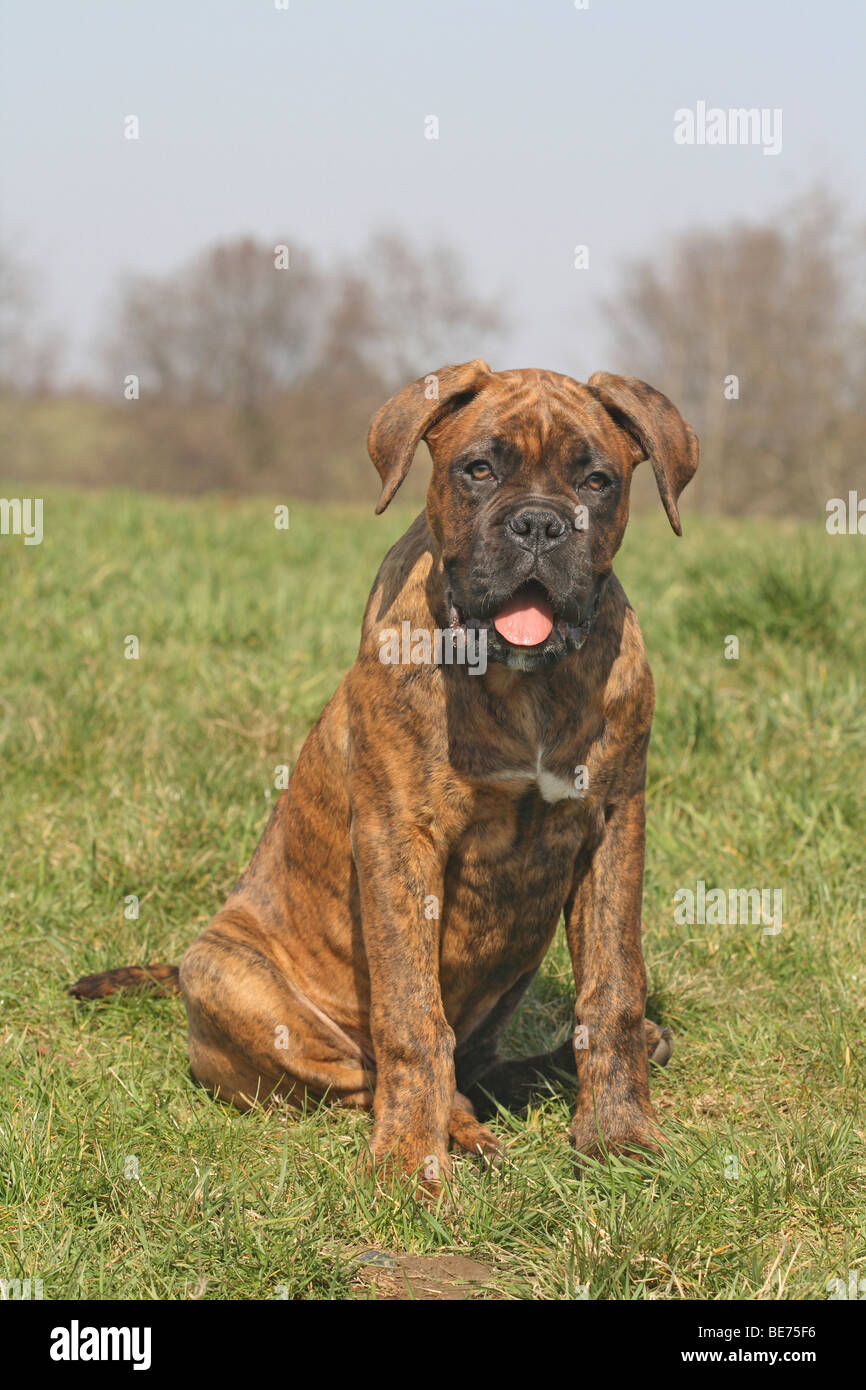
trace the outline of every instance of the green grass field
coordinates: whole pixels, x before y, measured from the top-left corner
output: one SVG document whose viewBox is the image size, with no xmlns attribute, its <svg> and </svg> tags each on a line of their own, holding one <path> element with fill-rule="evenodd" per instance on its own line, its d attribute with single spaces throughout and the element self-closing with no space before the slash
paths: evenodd
<svg viewBox="0 0 866 1390">
<path fill-rule="evenodd" d="M 46 494 L 43 545 L 0 536 L 2 802 L 0 1052 L 0 1277 L 42 1280 L 45 1298 L 372 1298 L 351 1259 L 363 1249 L 470 1256 L 489 1272 L 473 1296 L 527 1299 L 826 1299 L 828 1280 L 866 1274 L 866 1191 L 862 1108 L 864 982 L 864 540 L 826 535 L 820 516 L 812 526 L 694 519 L 684 498 L 685 539 L 676 541 L 661 514 L 635 517 L 617 569 L 640 616 L 658 688 L 651 758 L 645 920 L 651 1015 L 673 1026 L 677 1048 L 667 1070 L 653 1069 L 653 1093 L 670 1143 L 662 1162 L 575 1165 L 566 1137 L 572 1095 L 553 1093 L 526 1116 L 500 1115 L 508 1158 L 499 1171 L 460 1158 L 451 1202 L 432 1212 L 399 1192 L 378 1199 L 356 1170 L 370 1125 L 363 1113 L 237 1114 L 193 1086 L 187 1071 L 182 1003 L 134 998 L 81 1007 L 63 993 L 77 975 L 129 961 L 177 960 L 243 869 L 271 808 L 274 766 L 294 762 L 307 731 L 353 658 L 364 600 L 382 554 L 411 518 L 396 508 L 377 521 L 369 511 L 294 506 L 289 532 L 276 531 L 268 499 L 182 501 L 58 490 Z M 709 886 L 782 888 L 785 928 L 773 937 L 756 926 L 677 925 L 673 894 L 700 879 Z M 561 933 L 508 1038 L 511 1051 L 538 1050 L 565 1037 L 572 1005 L 571 974 Z M 739 661 L 724 660 L 724 638 L 739 636 Z M 126 635 L 140 638 L 140 660 L 124 659 Z M 139 920 L 124 917 L 124 898 L 140 897 Z"/>
</svg>

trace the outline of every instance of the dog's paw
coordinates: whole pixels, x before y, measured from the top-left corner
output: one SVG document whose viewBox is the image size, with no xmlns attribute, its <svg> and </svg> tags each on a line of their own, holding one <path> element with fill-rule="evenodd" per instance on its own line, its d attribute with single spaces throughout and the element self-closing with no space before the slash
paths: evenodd
<svg viewBox="0 0 866 1390">
<path fill-rule="evenodd" d="M 437 1148 L 434 1144 L 405 1139 L 390 1141 L 377 1137 L 374 1132 L 369 1167 L 374 1174 L 379 1191 L 389 1191 L 398 1186 L 412 1188 L 419 1199 L 427 1201 L 439 1199 L 452 1174 L 451 1161 L 444 1147 Z"/>
<path fill-rule="evenodd" d="M 478 1118 L 472 1102 L 460 1092 L 455 1092 L 448 1124 L 449 1137 L 453 1144 L 470 1154 L 481 1156 L 488 1164 L 499 1164 L 504 1156 L 504 1147 L 500 1141 Z"/>
<path fill-rule="evenodd" d="M 650 1060 L 660 1066 L 666 1066 L 673 1052 L 674 1044 L 672 1030 L 668 1026 L 662 1027 L 646 1017 L 644 1024 L 648 1056 Z"/>
<path fill-rule="evenodd" d="M 487 1127 L 471 1116 L 461 1113 L 457 1115 L 452 1114 L 449 1131 L 452 1142 L 467 1153 L 481 1156 L 488 1164 L 497 1165 L 502 1162 L 505 1152 L 503 1144 Z"/>
<path fill-rule="evenodd" d="M 609 1111 L 579 1108 L 572 1123 L 571 1136 L 576 1150 L 583 1155 L 595 1158 L 617 1155 L 645 1157 L 649 1154 L 659 1155 L 662 1151 L 664 1139 L 651 1107 L 626 1106 Z"/>
</svg>

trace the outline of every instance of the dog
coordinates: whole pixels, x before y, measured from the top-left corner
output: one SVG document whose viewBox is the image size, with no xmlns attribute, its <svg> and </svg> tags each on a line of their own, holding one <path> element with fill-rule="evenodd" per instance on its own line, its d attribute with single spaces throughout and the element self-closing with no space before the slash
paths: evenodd
<svg viewBox="0 0 866 1390">
<path fill-rule="evenodd" d="M 677 500 L 698 466 L 699 439 L 662 393 L 638 379 L 596 372 L 586 385 L 548 370 L 495 371 L 479 359 L 432 373 L 401 389 L 372 419 L 367 448 L 383 482 L 378 514 L 395 496 L 423 439 L 434 461 L 425 509 L 386 556 L 366 605 L 358 657 L 312 730 L 246 870 L 219 912 L 175 966 L 130 967 L 82 979 L 70 991 L 84 999 L 139 987 L 181 991 L 188 1014 L 191 1074 L 210 1091 L 245 1109 L 265 1100 L 302 1104 L 308 1096 L 373 1110 L 371 1152 L 376 1171 L 412 1174 L 430 1192 L 449 1175 L 449 1145 L 495 1158 L 502 1147 L 485 1122 L 497 1102 L 516 1107 L 557 1072 L 576 1074 L 579 1087 L 571 1137 L 581 1153 L 656 1151 L 663 1140 L 649 1095 L 649 1063 L 670 1058 L 671 1032 L 647 1019 L 641 912 L 645 843 L 645 774 L 655 692 L 637 619 L 611 567 L 627 525 L 632 469 L 647 458 L 673 531 L 681 535 Z M 502 1060 L 498 1042 L 550 945 L 563 914 L 576 991 L 574 1038 L 539 1058 Z M 457 654 L 470 638 L 487 649 L 484 672 L 456 660 L 384 661 L 383 632 L 401 630 L 448 637 L 443 650 Z"/>
</svg>

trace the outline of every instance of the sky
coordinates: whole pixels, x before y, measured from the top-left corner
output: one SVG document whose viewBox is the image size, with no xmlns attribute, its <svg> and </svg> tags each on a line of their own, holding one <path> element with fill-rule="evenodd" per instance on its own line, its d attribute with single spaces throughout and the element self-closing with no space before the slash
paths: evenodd
<svg viewBox="0 0 866 1390">
<path fill-rule="evenodd" d="M 445 239 L 459 251 L 479 292 L 496 297 L 512 326 L 493 367 L 540 366 L 586 376 L 599 368 L 624 369 L 599 355 L 610 349 L 601 305 L 626 261 L 638 257 L 664 258 L 674 236 L 688 228 L 768 218 L 819 180 L 842 196 L 851 214 L 863 217 L 862 150 L 866 118 L 866 7 L 849 0 L 725 0 L 590 0 L 582 10 L 571 0 L 284 0 L 206 0 L 0 0 L 0 234 L 33 269 L 44 315 L 65 337 L 67 370 L 84 378 L 96 368 L 99 339 L 123 273 L 167 273 L 213 241 L 246 233 L 309 247 L 326 265 L 356 252 L 377 228 L 398 228 L 422 245 Z M 781 151 L 767 155 L 759 144 L 676 144 L 674 112 L 709 107 L 781 110 Z M 126 116 L 139 117 L 140 139 L 124 139 Z M 575 269 L 574 247 L 588 246 L 589 268 Z M 438 119 L 438 139 L 427 139 L 430 115 Z"/>
</svg>

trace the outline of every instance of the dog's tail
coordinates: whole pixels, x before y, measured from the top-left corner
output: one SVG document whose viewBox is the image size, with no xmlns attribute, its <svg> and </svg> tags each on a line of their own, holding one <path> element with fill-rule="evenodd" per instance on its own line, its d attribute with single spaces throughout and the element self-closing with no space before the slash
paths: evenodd
<svg viewBox="0 0 866 1390">
<path fill-rule="evenodd" d="M 126 994 L 145 991 L 157 997 L 165 997 L 178 994 L 180 990 L 178 979 L 179 971 L 177 966 L 153 963 L 143 967 L 135 965 L 117 968 L 83 977 L 68 988 L 68 993 L 80 999 L 99 999 L 118 994 Z"/>
</svg>

